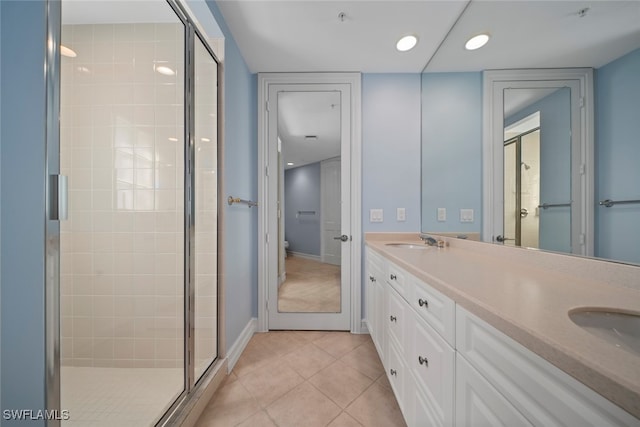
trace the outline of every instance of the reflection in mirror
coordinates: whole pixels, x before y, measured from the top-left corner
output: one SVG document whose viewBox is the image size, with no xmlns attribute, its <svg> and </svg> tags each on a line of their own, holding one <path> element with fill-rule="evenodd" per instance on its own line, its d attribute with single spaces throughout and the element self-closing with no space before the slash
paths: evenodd
<svg viewBox="0 0 640 427">
<path fill-rule="evenodd" d="M 335 313 L 341 312 L 341 242 L 333 238 L 341 234 L 340 178 L 341 168 L 341 145 L 340 92 L 278 92 L 278 160 L 280 172 L 278 206 L 279 212 L 279 273 L 278 312 Z"/>
<path fill-rule="evenodd" d="M 428 62 L 422 75 L 422 232 L 486 234 L 482 226 L 493 206 L 489 210 L 482 175 L 488 172 L 482 163 L 483 147 L 482 140 L 488 126 L 482 121 L 490 115 L 483 93 L 482 80 L 487 70 L 532 70 L 539 76 L 528 80 L 540 83 L 547 80 L 542 73 L 551 68 L 593 67 L 593 96 L 585 101 L 592 101 L 593 117 L 585 117 L 584 125 L 594 145 L 593 164 L 571 161 L 591 176 L 593 200 L 582 215 L 590 218 L 593 235 L 585 236 L 585 253 L 608 259 L 640 264 L 640 252 L 636 249 L 640 236 L 640 203 L 630 203 L 640 200 L 640 170 L 637 166 L 640 150 L 637 137 L 640 132 L 640 78 L 640 1 L 591 1 L 584 13 L 578 13 L 586 6 L 570 1 L 539 2 L 531 1 L 487 2 L 470 2 L 433 57 L 424 59 Z M 567 192 L 569 187 L 584 178 L 560 164 L 560 159 L 547 155 L 545 129 L 540 129 L 539 206 L 547 206 L 531 210 L 524 205 L 526 196 L 521 192 L 521 227 L 531 219 L 538 220 L 538 246 L 544 249 L 577 253 L 581 233 L 577 230 L 575 206 L 565 206 L 576 197 Z M 463 47 L 469 37 L 480 32 L 490 32 L 491 38 L 486 46 L 468 53 Z M 509 229 L 504 228 L 501 237 L 516 238 L 517 202 L 511 199 Z M 474 223 L 461 222 L 458 212 L 467 207 L 475 210 Z M 489 172 L 503 176 L 506 165 L 501 162 L 492 166 Z M 520 166 L 520 180 L 527 179 L 534 167 L 525 161 L 531 168 Z M 499 99 L 506 104 L 515 92 L 507 86 Z M 520 229 L 521 246 L 535 246 L 535 240 L 527 242 Z M 439 207 L 447 210 L 446 220 L 438 220 Z M 511 174 L 518 175 L 517 161 L 512 157 Z M 606 207 L 605 200 L 630 202 Z M 564 150 L 562 157 L 575 156 L 575 152 Z M 555 173 L 567 175 L 562 180 L 553 178 Z M 482 240 L 491 241 L 494 236 L 482 235 Z M 540 94 L 540 100 L 555 93 Z M 548 156 L 558 163 L 547 164 Z M 505 244 L 515 245 L 515 240 L 506 240 Z M 562 231 L 561 222 L 571 228 Z M 511 191 L 516 192 L 514 175 Z M 499 198 L 506 196 L 501 186 Z M 504 111 L 507 118 L 513 115 Z"/>
<path fill-rule="evenodd" d="M 504 240 L 505 244 L 565 252 L 571 252 L 571 123 L 570 88 L 504 89 Z"/>
</svg>

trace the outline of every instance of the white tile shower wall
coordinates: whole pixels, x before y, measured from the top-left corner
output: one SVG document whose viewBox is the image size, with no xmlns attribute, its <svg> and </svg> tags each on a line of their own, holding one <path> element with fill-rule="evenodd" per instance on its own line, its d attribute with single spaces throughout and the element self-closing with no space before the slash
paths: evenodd
<svg viewBox="0 0 640 427">
<path fill-rule="evenodd" d="M 67 25 L 63 26 L 62 43 L 76 52 L 76 58 L 62 57 L 61 172 L 69 177 L 70 220 L 62 223 L 61 238 L 61 256 L 62 365 L 75 366 L 120 367 L 181 367 L 183 363 L 183 173 L 183 60 L 184 56 L 182 24 L 118 24 L 114 25 Z"/>
</svg>

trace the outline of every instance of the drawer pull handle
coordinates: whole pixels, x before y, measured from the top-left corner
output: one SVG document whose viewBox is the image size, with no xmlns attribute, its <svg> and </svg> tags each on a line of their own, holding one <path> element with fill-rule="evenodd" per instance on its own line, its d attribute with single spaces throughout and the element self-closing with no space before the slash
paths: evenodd
<svg viewBox="0 0 640 427">
<path fill-rule="evenodd" d="M 371 282 L 375 282 L 376 281 L 375 277 L 371 276 L 369 276 L 369 278 Z"/>
<path fill-rule="evenodd" d="M 422 307 L 428 308 L 428 301 L 420 298 L 418 301 L 419 306 Z"/>
<path fill-rule="evenodd" d="M 393 369 L 390 369 L 390 374 L 393 376 L 397 376 L 397 371 Z"/>
<path fill-rule="evenodd" d="M 395 322 L 397 321 L 397 317 L 392 315 L 390 316 L 390 320 L 391 322 Z"/>
<path fill-rule="evenodd" d="M 424 366 L 428 367 L 428 359 L 425 357 L 419 356 L 418 359 L 420 365 L 426 365 Z"/>
<path fill-rule="evenodd" d="M 390 279 L 392 280 L 396 280 L 397 278 L 398 277 L 394 274 L 390 274 Z"/>
</svg>

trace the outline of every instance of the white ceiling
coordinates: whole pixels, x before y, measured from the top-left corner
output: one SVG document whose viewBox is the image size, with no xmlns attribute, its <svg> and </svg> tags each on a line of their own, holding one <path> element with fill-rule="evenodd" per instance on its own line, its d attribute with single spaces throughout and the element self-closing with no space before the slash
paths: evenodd
<svg viewBox="0 0 640 427">
<path fill-rule="evenodd" d="M 464 11 L 467 0 L 416 0 L 410 1 L 372 0 L 339 1 L 329 0 L 216 0 L 251 72 L 310 71 L 418 72 L 431 60 L 428 71 L 477 71 L 485 69 L 600 66 L 640 46 L 640 1 L 592 0 L 472 0 Z M 463 47 L 467 38 L 481 32 L 490 32 L 492 38 L 487 46 L 474 52 L 465 51 Z M 395 50 L 395 43 L 400 36 L 409 33 L 418 34 L 420 41 L 413 51 L 401 53 Z M 591 8 L 581 19 L 576 12 L 585 7 Z M 344 23 L 337 17 L 340 12 L 347 14 Z M 434 53 L 446 36 L 445 41 L 434 57 Z"/>
<path fill-rule="evenodd" d="M 431 0 L 395 1 L 366 0 L 344 1 L 322 0 L 265 0 L 261 1 L 243 0 L 217 0 L 219 7 L 249 67 L 252 72 L 279 72 L 350 71 L 373 72 L 420 72 L 466 4 L 466 0 L 435 1 Z M 419 43 L 411 52 L 398 52 L 394 47 L 400 36 L 415 33 L 419 38 Z M 344 23 L 337 17 L 341 12 L 345 13 Z"/>
<path fill-rule="evenodd" d="M 373 0 L 340 1 L 328 0 L 217 0 L 220 9 L 249 67 L 252 72 L 294 72 L 357 71 L 367 73 L 408 72 L 448 72 L 493 69 L 583 67 L 599 67 L 631 51 L 640 47 L 640 0 L 619 1 L 613 0 L 415 0 L 411 1 Z M 330 101 L 320 99 L 304 101 L 301 96 L 291 100 L 292 112 L 284 103 L 280 112 L 290 127 L 303 126 L 295 136 L 281 128 L 281 137 L 287 146 L 302 134 L 323 134 L 318 125 L 327 126 L 325 138 L 335 143 L 335 129 L 329 131 L 330 123 L 316 120 L 312 108 L 316 106 L 320 115 Z M 468 37 L 487 31 L 492 37 L 486 47 L 470 52 L 463 48 Z M 419 37 L 418 45 L 412 51 L 400 53 L 394 48 L 399 36 L 412 33 Z M 541 92 L 527 94 L 523 91 L 513 98 L 506 107 L 514 110 L 534 102 L 542 96 Z M 295 148 L 288 148 L 290 159 L 298 164 L 310 162 L 302 159 L 303 154 Z M 590 8 L 582 18 L 577 11 Z M 340 11 L 347 15 L 343 23 L 339 18 Z M 322 157 L 321 153 L 307 154 L 303 156 Z M 313 146 L 307 142 L 305 147 L 313 152 Z"/>
</svg>

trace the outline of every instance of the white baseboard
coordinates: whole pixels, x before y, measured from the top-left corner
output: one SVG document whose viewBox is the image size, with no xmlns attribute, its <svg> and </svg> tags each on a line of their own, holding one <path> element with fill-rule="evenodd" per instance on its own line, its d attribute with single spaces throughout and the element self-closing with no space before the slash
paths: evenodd
<svg viewBox="0 0 640 427">
<path fill-rule="evenodd" d="M 362 334 L 369 334 L 367 323 L 367 321 L 363 319 L 361 322 L 361 325 L 359 333 Z"/>
<path fill-rule="evenodd" d="M 227 355 L 228 363 L 228 368 L 227 372 L 230 373 L 233 369 L 238 360 L 248 343 L 251 338 L 257 330 L 257 318 L 252 318 L 245 327 L 239 336 L 230 348 Z"/>
<path fill-rule="evenodd" d="M 321 257 L 322 256 L 308 254 L 290 251 L 289 250 L 289 254 L 292 256 L 311 260 L 319 262 L 322 262 Z"/>
</svg>

